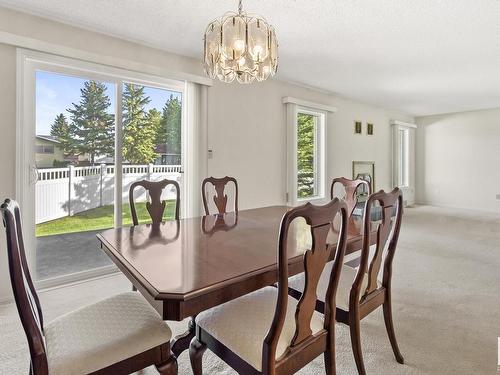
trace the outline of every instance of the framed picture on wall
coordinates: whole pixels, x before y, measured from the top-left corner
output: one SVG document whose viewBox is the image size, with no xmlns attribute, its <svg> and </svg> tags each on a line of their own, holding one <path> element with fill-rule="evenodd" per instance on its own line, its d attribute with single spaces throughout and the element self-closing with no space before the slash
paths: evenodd
<svg viewBox="0 0 500 375">
<path fill-rule="evenodd" d="M 362 132 L 362 122 L 360 121 L 355 121 L 354 124 L 354 133 L 357 134 L 361 134 Z"/>
<path fill-rule="evenodd" d="M 367 135 L 373 135 L 374 133 L 374 127 L 373 123 L 367 123 Z"/>
<path fill-rule="evenodd" d="M 370 184 L 372 193 L 375 191 L 375 162 L 371 161 L 352 161 L 352 167 L 353 179 L 361 179 L 366 181 Z M 359 186 L 357 192 L 358 197 L 358 201 L 368 197 L 368 189 L 364 186 Z"/>
</svg>

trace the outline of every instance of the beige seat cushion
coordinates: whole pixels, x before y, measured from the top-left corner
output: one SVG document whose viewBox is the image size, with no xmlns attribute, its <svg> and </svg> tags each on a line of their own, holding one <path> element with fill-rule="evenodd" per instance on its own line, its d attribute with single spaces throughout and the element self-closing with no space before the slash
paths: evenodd
<svg viewBox="0 0 500 375">
<path fill-rule="evenodd" d="M 148 350 L 169 341 L 172 335 L 171 330 L 158 314 L 144 299 L 138 292 L 127 292 L 79 309 L 56 319 L 45 326 L 45 333 L 49 371 L 50 375 L 61 375 L 86 374 L 103 368 Z"/>
<path fill-rule="evenodd" d="M 349 302 L 350 292 L 352 285 L 357 273 L 357 269 L 343 264 L 336 297 L 336 306 L 345 311 L 349 311 Z M 328 262 L 325 267 L 318 283 L 317 292 L 317 299 L 324 302 L 329 282 L 331 271 L 333 266 L 333 262 Z M 304 288 L 304 279 L 305 275 L 302 273 L 289 278 L 289 287 L 300 292 L 302 292 Z M 362 296 L 368 284 L 368 278 L 366 273 L 362 281 L 361 294 Z M 381 284 L 379 281 L 379 287 Z"/>
<path fill-rule="evenodd" d="M 262 369 L 262 350 L 264 339 L 272 323 L 276 307 L 278 292 L 277 288 L 267 287 L 206 311 L 198 315 L 195 323 L 239 356 L 258 371 Z M 277 347 L 276 358 L 280 357 L 288 347 L 295 333 L 295 313 L 298 301 L 289 296 L 287 313 L 283 329 Z M 324 323 L 321 314 L 314 312 L 311 322 L 311 331 L 316 333 L 323 329 Z"/>
</svg>

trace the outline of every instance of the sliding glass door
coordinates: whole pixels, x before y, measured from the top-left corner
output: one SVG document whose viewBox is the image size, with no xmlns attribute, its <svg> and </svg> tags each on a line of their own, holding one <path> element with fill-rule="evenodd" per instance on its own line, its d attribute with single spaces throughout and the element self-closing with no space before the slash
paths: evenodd
<svg viewBox="0 0 500 375">
<path fill-rule="evenodd" d="M 38 280 L 46 280 L 108 266 L 111 264 L 108 258 L 96 249 L 95 234 L 100 230 L 114 227 L 114 173 L 108 173 L 115 168 L 115 141 L 116 83 L 88 79 L 81 76 L 72 76 L 44 71 L 36 71 L 36 124 L 35 142 L 31 145 L 35 153 L 36 178 L 34 195 L 36 231 L 36 274 Z"/>
<path fill-rule="evenodd" d="M 54 61 L 25 60 L 20 137 L 26 141 L 18 144 L 19 163 L 26 176 L 21 188 L 20 197 L 25 218 L 25 235 L 32 250 L 28 252 L 39 286 L 49 286 L 110 272 L 115 268 L 100 250 L 95 236 L 99 231 L 121 225 L 131 225 L 128 191 L 131 183 L 142 179 L 159 180 L 166 178 L 178 181 L 183 192 L 184 83 L 165 80 L 54 57 Z M 140 223 L 146 223 L 150 220 L 145 205 L 147 197 L 143 191 L 135 195 Z M 162 197 L 168 201 L 164 219 L 173 218 L 175 194 L 167 189 Z"/>
<path fill-rule="evenodd" d="M 123 162 L 122 173 L 122 225 L 131 225 L 132 223 L 129 207 L 129 192 L 130 186 L 133 182 L 144 179 L 155 181 L 166 179 L 178 181 L 183 192 L 182 139 L 182 116 L 183 96 L 182 92 L 127 82 L 123 82 L 122 87 L 123 140 L 122 149 Z M 146 193 L 143 189 L 134 194 L 139 223 L 150 223 L 150 217 L 146 209 Z M 162 198 L 167 202 L 164 216 L 165 220 L 174 219 L 176 192 L 171 184 L 163 192 Z"/>
</svg>

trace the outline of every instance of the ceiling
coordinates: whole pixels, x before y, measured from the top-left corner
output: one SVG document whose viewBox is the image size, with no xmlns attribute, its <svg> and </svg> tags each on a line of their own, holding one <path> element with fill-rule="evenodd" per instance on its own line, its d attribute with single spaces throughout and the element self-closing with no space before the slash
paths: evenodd
<svg viewBox="0 0 500 375">
<path fill-rule="evenodd" d="M 364 102 L 417 115 L 424 115 L 500 107 L 500 0 L 244 0 L 244 8 L 250 12 L 259 13 L 275 26 L 280 46 L 280 64 L 278 78 L 318 88 Z M 237 0 L 0 0 L 0 4 L 16 9 L 181 54 L 198 58 L 202 55 L 202 36 L 207 23 L 228 10 L 237 10 Z"/>
</svg>

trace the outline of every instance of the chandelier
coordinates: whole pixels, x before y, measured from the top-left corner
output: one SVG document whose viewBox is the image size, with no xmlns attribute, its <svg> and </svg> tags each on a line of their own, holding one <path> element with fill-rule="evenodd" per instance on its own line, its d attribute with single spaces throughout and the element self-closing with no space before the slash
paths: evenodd
<svg viewBox="0 0 500 375">
<path fill-rule="evenodd" d="M 223 82 L 229 83 L 235 79 L 240 83 L 250 83 L 255 80 L 263 81 L 276 73 L 278 64 L 278 45 L 274 28 L 262 17 L 244 12 L 242 6 L 242 0 L 239 0 L 238 12 L 228 12 L 208 25 L 204 37 L 204 66 L 206 74 L 213 79 L 217 78 Z"/>
</svg>

